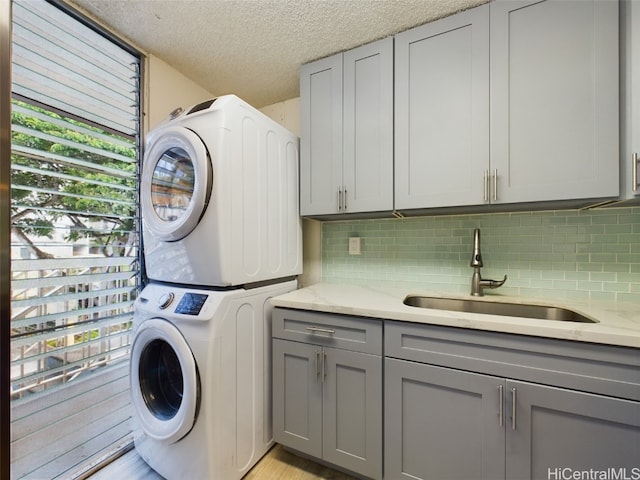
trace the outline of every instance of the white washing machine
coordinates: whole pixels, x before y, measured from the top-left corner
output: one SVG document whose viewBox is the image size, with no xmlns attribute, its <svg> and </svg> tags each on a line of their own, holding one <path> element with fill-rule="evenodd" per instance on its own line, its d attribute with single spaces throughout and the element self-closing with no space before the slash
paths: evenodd
<svg viewBox="0 0 640 480">
<path fill-rule="evenodd" d="M 302 271 L 301 248 L 301 229 L 298 209 L 298 137 L 234 95 L 226 95 L 198 104 L 154 129 L 147 137 L 141 180 L 141 210 L 143 225 L 143 242 L 147 276 L 151 280 L 196 286 L 235 286 L 298 275 Z"/>
<path fill-rule="evenodd" d="M 178 287 L 164 284 L 149 284 L 136 301 L 130 373 L 133 409 L 133 430 L 136 450 L 151 467 L 168 480 L 202 479 L 207 480 L 239 480 L 267 451 L 272 444 L 271 395 L 270 298 L 297 288 L 295 280 L 251 289 L 236 289 L 220 291 Z"/>
</svg>

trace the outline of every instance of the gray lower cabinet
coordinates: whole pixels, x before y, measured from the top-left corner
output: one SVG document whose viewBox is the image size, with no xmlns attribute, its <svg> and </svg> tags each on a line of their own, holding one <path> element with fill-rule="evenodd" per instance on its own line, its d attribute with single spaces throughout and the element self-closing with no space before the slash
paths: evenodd
<svg viewBox="0 0 640 480">
<path fill-rule="evenodd" d="M 616 477 L 609 474 L 609 478 L 631 478 L 640 476 L 640 403 L 632 401 L 542 385 L 506 380 L 505 403 L 509 412 L 506 428 L 506 479 L 541 479 L 566 478 L 569 472 L 584 471 L 619 472 Z M 620 477 L 620 472 L 627 473 Z"/>
<path fill-rule="evenodd" d="M 388 479 L 465 480 L 588 478 L 581 472 L 591 472 L 589 478 L 640 478 L 640 357 L 638 349 L 546 338 L 316 312 L 282 308 L 273 309 L 273 428 L 275 442 L 370 479 L 383 479 Z"/>
<path fill-rule="evenodd" d="M 637 350 L 531 337 L 393 322 L 385 322 L 385 479 L 545 479 L 576 478 L 573 472 L 594 471 L 592 478 L 633 478 L 632 474 L 640 475 L 640 357 Z"/>
<path fill-rule="evenodd" d="M 504 450 L 505 443 L 504 428 L 499 426 L 498 410 L 500 379 L 493 377 L 389 358 L 385 358 L 385 479 L 483 479 L 492 480 L 504 478 L 505 465 Z"/>
<path fill-rule="evenodd" d="M 328 463 L 372 479 L 382 479 L 382 390 L 381 321 L 354 318 L 281 309 L 274 309 L 273 333 L 273 341 L 273 420 L 274 440 L 290 448 L 323 460 Z"/>
<path fill-rule="evenodd" d="M 301 452 L 320 458 L 322 454 L 322 385 L 318 378 L 317 364 L 318 346 L 282 340 L 273 339 L 273 372 L 274 416 L 273 420 L 274 432 L 274 440 Z"/>
<path fill-rule="evenodd" d="M 401 360 L 385 358 L 385 478 L 438 479 L 536 479 L 565 478 L 569 471 L 620 469 L 631 475 L 640 457 L 640 404 L 636 402 L 512 380 Z"/>
</svg>

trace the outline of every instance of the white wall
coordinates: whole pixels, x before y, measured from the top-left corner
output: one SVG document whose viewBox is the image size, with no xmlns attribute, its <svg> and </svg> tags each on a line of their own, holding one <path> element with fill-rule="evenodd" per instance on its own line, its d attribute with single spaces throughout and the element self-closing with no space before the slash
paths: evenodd
<svg viewBox="0 0 640 480">
<path fill-rule="evenodd" d="M 299 137 L 300 135 L 300 99 L 298 97 L 261 108 L 260 110 L 268 116 L 279 123 Z"/>
<path fill-rule="evenodd" d="M 173 110 L 179 107 L 185 108 L 216 96 L 198 85 L 166 63 L 155 56 L 148 55 L 146 62 L 146 92 L 144 128 L 147 132 L 166 119 Z"/>
</svg>

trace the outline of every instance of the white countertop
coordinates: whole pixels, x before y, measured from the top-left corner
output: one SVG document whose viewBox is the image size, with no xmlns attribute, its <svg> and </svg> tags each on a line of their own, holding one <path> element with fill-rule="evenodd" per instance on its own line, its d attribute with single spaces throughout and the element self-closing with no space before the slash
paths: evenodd
<svg viewBox="0 0 640 480">
<path fill-rule="evenodd" d="M 640 305 L 627 303 L 615 304 L 591 301 L 547 300 L 490 294 L 480 297 L 479 301 L 487 301 L 546 305 L 567 308 L 597 320 L 599 323 L 587 323 L 544 320 L 428 309 L 403 305 L 403 300 L 408 295 L 418 295 L 453 298 L 478 299 L 477 297 L 447 294 L 430 290 L 390 288 L 337 284 L 317 284 L 273 298 L 272 302 L 274 306 L 403 321 L 527 335 L 640 348 Z"/>
</svg>

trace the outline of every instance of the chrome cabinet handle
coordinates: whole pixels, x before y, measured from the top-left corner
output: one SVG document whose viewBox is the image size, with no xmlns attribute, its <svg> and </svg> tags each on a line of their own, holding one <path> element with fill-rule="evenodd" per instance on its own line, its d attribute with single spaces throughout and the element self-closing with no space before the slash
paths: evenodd
<svg viewBox="0 0 640 480">
<path fill-rule="evenodd" d="M 493 199 L 495 201 L 497 201 L 498 197 L 498 170 L 496 169 L 494 169 L 493 182 L 494 180 Z"/>
<path fill-rule="evenodd" d="M 323 384 L 326 378 L 326 351 L 325 353 L 323 349 L 322 354 L 322 382 Z"/>
<path fill-rule="evenodd" d="M 321 353 L 321 351 L 317 350 L 315 352 L 315 381 L 317 384 L 318 378 L 319 374 L 320 376 L 319 365 L 319 357 Z"/>
<path fill-rule="evenodd" d="M 335 334 L 335 330 L 326 328 L 311 326 L 312 327 L 308 327 L 305 329 L 313 333 L 320 333 Z"/>
<path fill-rule="evenodd" d="M 341 211 L 342 209 L 342 190 L 340 187 L 338 190 L 338 210 Z"/>
<path fill-rule="evenodd" d="M 638 177 L 638 165 L 639 161 L 640 161 L 637 153 L 633 153 L 632 158 L 632 188 L 633 192 L 637 191 L 639 186 Z"/>
<path fill-rule="evenodd" d="M 488 202 L 489 200 L 489 174 L 488 170 L 484 170 L 483 176 L 484 190 L 484 197 L 483 195 L 484 202 Z"/>
<path fill-rule="evenodd" d="M 343 210 L 346 211 L 347 211 L 347 190 L 348 189 L 344 188 L 344 195 Z"/>
<path fill-rule="evenodd" d="M 499 426 L 503 428 L 504 422 L 504 410 L 503 389 L 503 385 L 499 385 L 498 387 L 499 397 Z"/>
<path fill-rule="evenodd" d="M 517 392 L 516 387 L 512 388 L 512 419 L 511 426 L 512 430 L 516 430 L 516 411 L 517 409 L 516 404 L 517 396 Z"/>
</svg>

